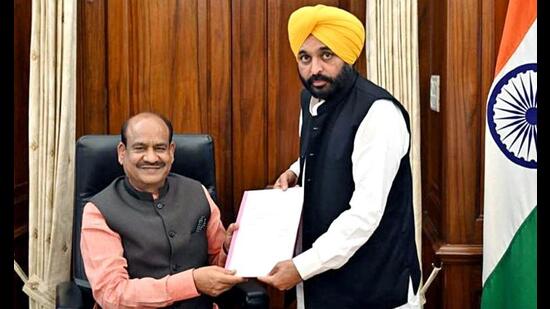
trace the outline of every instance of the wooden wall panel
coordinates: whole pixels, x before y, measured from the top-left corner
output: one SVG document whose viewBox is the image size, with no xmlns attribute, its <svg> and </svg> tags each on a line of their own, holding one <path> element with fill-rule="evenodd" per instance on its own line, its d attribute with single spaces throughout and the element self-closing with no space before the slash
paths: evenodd
<svg viewBox="0 0 550 309">
<path fill-rule="evenodd" d="M 28 171 L 28 110 L 29 88 L 29 66 L 30 44 L 31 22 L 31 0 L 18 0 L 14 2 L 14 120 L 14 141 L 13 154 L 15 159 L 13 168 L 14 200 L 14 237 L 21 237 L 26 231 L 28 216 L 28 182 L 29 178 Z"/>
<path fill-rule="evenodd" d="M 127 105 L 127 109 L 117 115 L 118 108 L 110 109 L 110 124 L 118 129 L 127 117 L 142 111 L 154 111 L 166 115 L 172 119 L 175 132 L 200 132 L 206 130 L 206 124 L 202 117 L 206 114 L 206 105 L 202 106 L 199 97 L 199 83 L 204 81 L 199 81 L 197 0 L 188 1 L 128 1 L 113 10 L 109 9 L 109 13 L 120 10 L 121 19 L 114 15 L 109 21 L 109 55 L 122 51 L 120 57 L 122 64 L 119 70 L 109 71 L 109 87 L 119 87 L 122 95 L 127 88 L 128 94 L 127 101 L 114 100 L 108 105 L 111 107 Z M 116 64 L 110 63 L 109 68 L 119 68 Z M 119 47 L 115 42 L 118 38 L 122 39 Z"/>
<path fill-rule="evenodd" d="M 428 0 L 418 0 L 419 40 L 419 66 L 421 113 L 421 135 L 422 201 L 423 213 L 429 213 L 433 221 L 438 224 L 437 230 L 441 230 L 441 209 L 442 157 L 441 114 L 430 109 L 430 79 L 433 74 L 443 77 L 443 58 L 442 49 L 438 46 L 444 42 L 442 30 L 445 26 L 444 2 Z"/>
<path fill-rule="evenodd" d="M 109 104 L 107 113 L 108 117 L 108 133 L 114 134 L 120 130 L 121 125 L 130 115 L 130 97 L 129 80 L 130 76 L 129 69 L 129 53 L 128 49 L 129 31 L 128 2 L 124 1 L 106 1 L 106 18 L 107 30 L 106 34 L 107 46 L 106 56 L 107 64 L 107 92 Z"/>
<path fill-rule="evenodd" d="M 233 206 L 232 138 L 231 77 L 232 64 L 231 59 L 231 0 L 210 0 L 208 1 L 199 1 L 199 52 L 200 80 L 205 82 L 200 83 L 200 93 L 207 108 L 207 131 L 213 138 L 215 146 L 217 187 L 219 199 L 219 205 L 222 209 L 223 222 L 227 225 L 235 220 L 236 216 Z"/>
<path fill-rule="evenodd" d="M 474 308 L 480 308 L 481 293 L 480 286 L 481 270 L 480 261 L 472 265 L 465 265 L 464 263 L 454 264 L 446 264 L 445 271 L 442 275 L 443 284 L 442 295 L 443 300 L 444 300 L 442 308 L 455 309 Z M 452 286 L 452 290 L 444 288 L 451 286 Z"/>
<path fill-rule="evenodd" d="M 99 134 L 108 132 L 108 106 L 106 52 L 106 5 L 105 0 L 96 0 L 94 1 L 80 1 L 76 4 L 78 8 L 77 30 L 77 93 L 76 134 L 77 138 L 85 134 Z"/>
<path fill-rule="evenodd" d="M 475 238 L 475 220 L 477 215 L 475 210 L 480 200 L 479 184 L 481 145 L 481 112 L 484 100 L 481 96 L 480 89 L 481 42 L 480 29 L 481 14 L 479 0 L 447 1 L 447 22 L 444 70 L 446 74 L 442 84 L 442 100 L 441 113 L 445 126 L 443 130 L 443 173 L 444 185 L 442 195 L 445 208 L 442 224 L 449 227 L 446 236 L 446 240 L 451 243 L 472 243 Z"/>
<path fill-rule="evenodd" d="M 434 265 L 440 266 L 441 262 L 435 254 L 442 242 L 441 210 L 442 212 L 441 195 L 442 175 L 441 171 L 442 163 L 442 142 L 441 131 L 442 125 L 440 113 L 430 109 L 430 80 L 432 75 L 438 75 L 443 79 L 443 49 L 438 46 L 444 42 L 443 29 L 445 29 L 445 1 L 418 0 L 419 74 L 421 113 L 421 154 L 422 194 L 422 231 L 422 270 L 425 283 Z M 431 309 L 442 308 L 442 274 L 440 274 L 432 284 L 425 296 L 426 300 L 425 309 Z"/>
<path fill-rule="evenodd" d="M 28 186 L 28 109 L 29 87 L 29 66 L 30 44 L 31 22 L 31 0 L 14 0 L 14 7 L 14 83 L 14 146 L 13 150 L 14 158 L 18 158 L 14 162 L 14 172 L 13 179 L 15 187 Z M 16 200 L 19 195 L 15 194 Z"/>
<path fill-rule="evenodd" d="M 13 173 L 13 205 L 6 205 L 6 207 L 13 207 L 13 242 L 14 258 L 26 272 L 27 271 L 28 251 L 28 188 L 29 174 L 28 163 L 28 109 L 29 87 L 29 66 L 32 2 L 28 0 L 14 0 L 13 31 L 14 73 L 14 107 L 13 154 L 14 158 Z M 28 299 L 21 289 L 23 284 L 19 277 L 13 271 L 12 282 L 12 299 L 14 308 L 23 308 L 28 307 Z"/>
<path fill-rule="evenodd" d="M 233 65 L 232 76 L 232 111 L 233 118 L 232 125 L 233 181 L 234 207 L 238 207 L 244 190 L 263 188 L 268 183 L 267 176 L 267 151 L 266 147 L 267 139 L 266 121 L 267 115 L 267 92 L 266 85 L 268 77 L 266 51 L 267 51 L 266 22 L 267 5 L 265 1 L 245 0 L 232 2 L 232 61 Z"/>
<path fill-rule="evenodd" d="M 14 202 L 14 238 L 23 237 L 27 235 L 28 212 L 28 189 L 29 171 L 28 166 L 29 162 L 28 157 L 28 110 L 29 88 L 29 66 L 30 44 L 31 22 L 31 0 L 19 0 L 14 2 L 14 114 L 14 139 L 13 154 L 15 159 L 13 168 Z"/>
</svg>

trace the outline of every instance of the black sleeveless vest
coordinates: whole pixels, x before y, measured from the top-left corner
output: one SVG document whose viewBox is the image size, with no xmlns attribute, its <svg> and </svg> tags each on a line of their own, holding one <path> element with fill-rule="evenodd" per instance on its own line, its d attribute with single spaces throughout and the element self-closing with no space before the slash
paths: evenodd
<svg viewBox="0 0 550 309">
<path fill-rule="evenodd" d="M 121 236 L 124 252 L 124 256 L 127 260 L 129 277 L 134 278 L 150 277 L 158 279 L 190 269 L 208 265 L 208 244 L 206 234 L 206 226 L 210 216 L 210 207 L 200 183 L 194 180 L 175 174 L 169 174 L 157 200 L 153 200 L 152 195 L 148 193 L 135 190 L 129 183 L 125 176 L 118 177 L 106 188 L 90 200 L 101 212 L 110 228 Z M 212 308 L 212 300 L 205 295 L 175 303 L 167 308 Z"/>
<path fill-rule="evenodd" d="M 304 90 L 301 95 L 302 123 L 300 146 L 300 178 L 298 183 L 304 183 L 304 206 L 303 211 L 302 250 L 306 251 L 320 235 L 326 232 L 333 220 L 350 207 L 349 203 L 355 188 L 352 172 L 352 156 L 354 139 L 358 128 L 374 102 L 379 99 L 386 99 L 394 102 L 400 109 L 405 119 L 407 127 L 410 133 L 408 114 L 397 100 L 386 91 L 355 73 L 344 89 L 328 99 L 318 108 L 318 115 L 313 117 L 309 111 L 311 94 Z M 413 288 L 417 291 L 420 279 L 420 268 L 416 252 L 412 198 L 412 179 L 409 158 L 409 150 L 402 159 L 397 174 L 392 185 L 380 224 L 367 242 L 341 268 L 327 271 L 304 281 L 304 295 L 306 308 L 392 308 L 405 304 L 407 300 L 409 276 L 412 278 Z M 304 159 L 307 161 L 305 165 L 305 179 L 300 179 L 304 172 Z"/>
</svg>

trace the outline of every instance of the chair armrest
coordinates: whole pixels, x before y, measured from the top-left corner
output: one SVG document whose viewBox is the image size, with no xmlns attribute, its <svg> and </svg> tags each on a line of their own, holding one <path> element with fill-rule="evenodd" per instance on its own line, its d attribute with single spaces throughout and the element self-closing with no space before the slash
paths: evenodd
<svg viewBox="0 0 550 309">
<path fill-rule="evenodd" d="M 60 283 L 56 287 L 56 309 L 66 309 L 73 308 L 71 309 L 80 308 L 84 308 L 84 305 L 81 291 L 79 287 L 75 283 L 70 281 Z"/>
<path fill-rule="evenodd" d="M 269 308 L 269 298 L 266 289 L 255 279 L 249 279 L 249 281 L 235 285 L 233 288 L 219 296 L 215 301 L 221 308 L 232 308 L 255 309 L 265 309 Z"/>
</svg>

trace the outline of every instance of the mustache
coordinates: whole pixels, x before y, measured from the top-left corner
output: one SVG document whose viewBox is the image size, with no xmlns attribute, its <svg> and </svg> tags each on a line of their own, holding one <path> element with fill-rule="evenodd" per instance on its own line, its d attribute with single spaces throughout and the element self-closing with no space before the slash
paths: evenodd
<svg viewBox="0 0 550 309">
<path fill-rule="evenodd" d="M 143 167 L 152 168 L 161 168 L 165 166 L 166 164 L 162 162 L 153 162 L 155 163 L 149 162 L 138 163 L 137 166 L 139 168 L 145 168 Z"/>
<path fill-rule="evenodd" d="M 311 76 L 307 81 L 309 85 L 313 85 L 311 84 L 315 81 L 325 81 L 331 83 L 335 82 L 333 81 L 335 80 L 327 76 L 320 74 L 315 74 Z"/>
</svg>

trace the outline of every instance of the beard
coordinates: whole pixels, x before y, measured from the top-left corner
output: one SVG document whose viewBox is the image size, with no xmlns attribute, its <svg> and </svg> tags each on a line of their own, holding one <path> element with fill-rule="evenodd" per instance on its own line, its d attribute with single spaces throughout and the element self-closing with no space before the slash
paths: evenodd
<svg viewBox="0 0 550 309">
<path fill-rule="evenodd" d="M 315 97 L 322 100 L 325 100 L 333 94 L 338 91 L 344 88 L 345 84 L 350 78 L 353 74 L 353 69 L 351 65 L 345 64 L 335 78 L 332 78 L 325 75 L 319 74 L 315 74 L 306 80 L 299 74 L 300 79 L 307 90 Z M 316 81 L 324 81 L 328 83 L 324 87 L 320 88 L 315 87 L 313 84 Z"/>
</svg>

